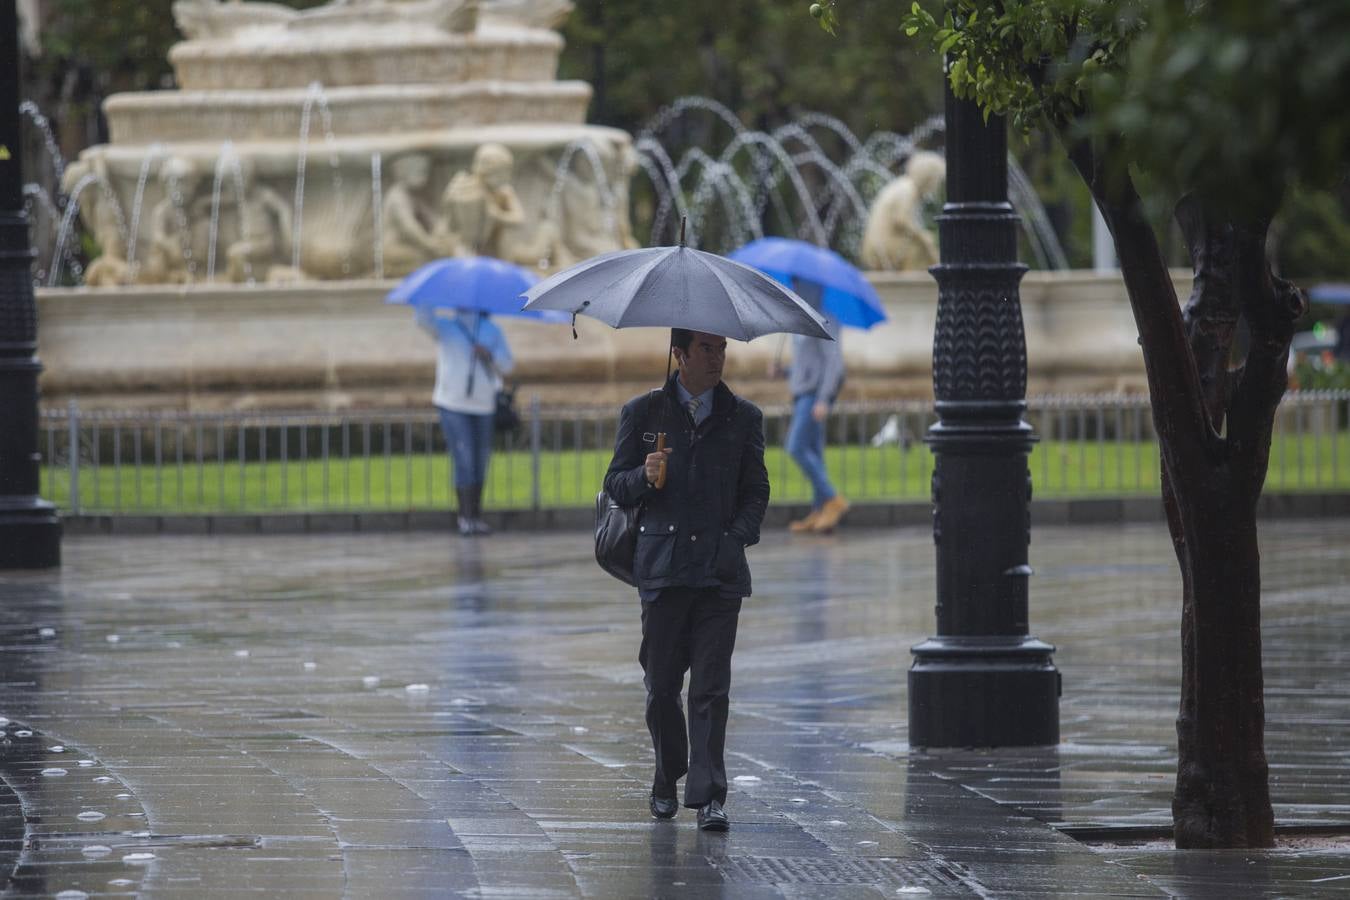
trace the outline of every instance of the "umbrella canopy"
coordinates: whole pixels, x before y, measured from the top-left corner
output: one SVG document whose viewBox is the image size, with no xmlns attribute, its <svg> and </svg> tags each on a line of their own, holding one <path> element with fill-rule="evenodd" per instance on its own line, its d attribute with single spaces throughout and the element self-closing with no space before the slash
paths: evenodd
<svg viewBox="0 0 1350 900">
<path fill-rule="evenodd" d="M 789 289 L 755 269 L 717 255 L 681 245 L 618 251 L 598 256 L 553 275 L 524 292 L 525 310 L 558 310 L 591 316 L 613 327 L 679 327 L 745 341 L 767 334 L 789 332 L 829 339 L 822 316 Z"/>
<path fill-rule="evenodd" d="M 544 311 L 532 312 L 523 311 L 518 298 L 520 294 L 540 279 L 528 269 L 491 257 L 474 256 L 445 258 L 425 264 L 404 278 L 386 297 L 386 302 L 409 305 L 421 309 L 450 309 L 476 311 L 494 315 L 508 315 L 558 323 L 570 321 L 570 317 L 564 313 Z"/>
<path fill-rule="evenodd" d="M 792 287 L 800 289 L 805 282 L 821 288 L 821 307 L 843 325 L 867 329 L 887 318 L 877 292 L 859 270 L 837 253 L 801 240 L 772 237 L 756 239 L 731 253 L 730 258 L 754 267 Z"/>
</svg>

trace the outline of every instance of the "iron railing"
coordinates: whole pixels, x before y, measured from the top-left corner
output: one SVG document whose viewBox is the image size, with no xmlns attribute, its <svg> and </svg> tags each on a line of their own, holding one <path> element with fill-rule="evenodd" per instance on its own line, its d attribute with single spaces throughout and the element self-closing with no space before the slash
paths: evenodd
<svg viewBox="0 0 1350 900">
<path fill-rule="evenodd" d="M 453 506 L 450 462 L 434 410 L 321 413 L 229 412 L 209 413 L 86 411 L 73 402 L 68 407 L 41 411 L 42 494 L 70 514 L 197 513 L 443 509 Z M 1146 396 L 1039 396 L 1029 400 L 1027 418 L 1040 438 L 1028 461 L 1037 497 L 1154 495 L 1159 489 L 1157 446 Z M 589 506 L 600 485 L 612 451 L 616 410 L 612 407 L 543 407 L 536 399 L 527 406 L 520 431 L 498 437 L 485 492 L 485 506 L 499 510 Z M 934 418 L 929 401 L 847 403 L 836 407 L 827 423 L 827 465 L 839 492 L 855 500 L 920 501 L 929 498 L 932 457 L 922 438 Z M 1350 391 L 1288 393 L 1278 414 L 1271 451 L 1267 490 L 1302 491 L 1350 489 Z M 775 503 L 809 502 L 811 489 L 783 449 L 790 413 L 788 407 L 765 407 L 767 458 Z"/>
</svg>

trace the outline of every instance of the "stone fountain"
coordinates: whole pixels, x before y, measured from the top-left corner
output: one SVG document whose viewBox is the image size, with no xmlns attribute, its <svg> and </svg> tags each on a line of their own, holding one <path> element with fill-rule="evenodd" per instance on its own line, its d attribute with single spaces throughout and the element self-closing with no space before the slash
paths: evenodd
<svg viewBox="0 0 1350 900">
<path fill-rule="evenodd" d="M 912 229 L 920 200 L 934 186 L 913 167 L 938 118 L 905 135 L 878 133 L 860 141 L 835 118 L 809 113 L 769 134 L 745 128 L 730 110 L 706 98 L 682 98 L 637 135 L 584 123 L 590 87 L 554 77 L 563 40 L 554 30 L 571 9 L 566 0 L 335 0 L 303 12 L 269 2 L 178 0 L 172 10 L 185 39 L 169 53 L 180 89 L 113 96 L 105 103 L 112 143 L 87 149 L 64 173 L 64 206 L 33 185 L 30 193 L 59 224 L 38 298 L 43 395 L 48 404 L 144 409 L 425 407 L 433 381 L 434 349 L 405 309 L 382 302 L 396 279 L 434 257 L 490 254 L 547 272 L 607 250 L 634 246 L 629 206 L 644 210 L 650 244 L 669 242 L 683 215 L 698 246 L 723 252 L 763 233 L 765 222 L 888 268 L 887 237 Z M 1022 282 L 1032 392 L 1137 389 L 1144 379 L 1128 305 L 1116 277 L 1039 271 Z M 665 369 L 666 337 L 643 329 L 614 330 L 582 317 L 577 342 L 565 328 L 515 319 L 504 321 L 523 391 L 547 404 L 616 403 L 648 387 Z M 872 273 L 891 321 L 846 339 L 850 399 L 927 396 L 936 289 L 926 272 Z M 782 382 L 763 377 L 780 344 L 770 337 L 736 350 L 729 374 L 740 390 L 763 403 L 786 400 Z M 731 135 L 726 147 L 696 146 L 677 154 L 661 138 L 663 128 L 684 115 L 715 116 Z M 1032 236 L 1054 236 L 1025 178 L 1010 185 Z M 99 248 L 77 287 L 60 287 L 74 271 L 75 229 L 80 222 Z M 814 137 L 823 133 L 848 156 L 833 161 Z M 1038 241 L 1031 241 L 1043 268 L 1056 264 Z M 883 190 L 905 159 L 905 175 Z"/>
<path fill-rule="evenodd" d="M 130 284 L 288 283 L 402 276 L 427 259 L 480 252 L 548 270 L 629 243 L 626 186 L 636 163 L 628 134 L 583 123 L 591 91 L 586 83 L 554 79 L 563 39 L 554 31 L 571 9 L 563 0 L 336 0 L 303 12 L 272 3 L 231 0 L 177 0 L 172 11 L 185 39 L 169 52 L 179 90 L 114 95 L 104 104 L 112 142 L 86 150 L 67 171 L 63 185 L 102 252 L 84 275 L 87 286 Z"/>
</svg>

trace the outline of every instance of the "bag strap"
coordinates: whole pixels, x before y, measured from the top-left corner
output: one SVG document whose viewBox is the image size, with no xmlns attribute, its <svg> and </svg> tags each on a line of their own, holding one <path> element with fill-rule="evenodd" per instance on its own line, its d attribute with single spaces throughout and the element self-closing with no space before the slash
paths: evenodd
<svg viewBox="0 0 1350 900">
<path fill-rule="evenodd" d="M 644 410 L 643 423 L 645 429 L 652 424 L 652 414 L 653 406 L 656 400 L 657 390 L 651 390 L 646 397 L 646 405 Z"/>
</svg>

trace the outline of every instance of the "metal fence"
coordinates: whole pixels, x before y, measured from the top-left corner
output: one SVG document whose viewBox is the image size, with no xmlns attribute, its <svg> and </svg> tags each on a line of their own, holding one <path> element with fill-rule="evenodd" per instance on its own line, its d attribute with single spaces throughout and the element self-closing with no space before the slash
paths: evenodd
<svg viewBox="0 0 1350 900">
<path fill-rule="evenodd" d="M 452 507 L 451 463 L 433 410 L 334 413 L 209 413 L 83 411 L 73 404 L 41 412 L 43 496 L 69 513 L 196 513 L 444 509 Z M 1028 461 L 1037 497 L 1123 496 L 1158 493 L 1158 454 L 1147 397 L 1105 396 L 1032 397 L 1026 417 L 1040 438 Z M 546 407 L 532 400 L 519 432 L 498 436 L 484 497 L 487 508 L 518 509 L 587 506 L 600 486 L 613 448 L 615 407 Z M 842 403 L 827 420 L 827 466 L 840 493 L 856 501 L 914 501 L 927 499 L 933 460 L 922 438 L 934 418 L 930 401 Z M 1350 391 L 1288 393 L 1277 417 L 1270 459 L 1268 490 L 1350 489 Z M 788 407 L 765 408 L 766 452 L 774 502 L 802 503 L 810 500 L 810 486 L 783 449 L 790 415 Z"/>
</svg>

